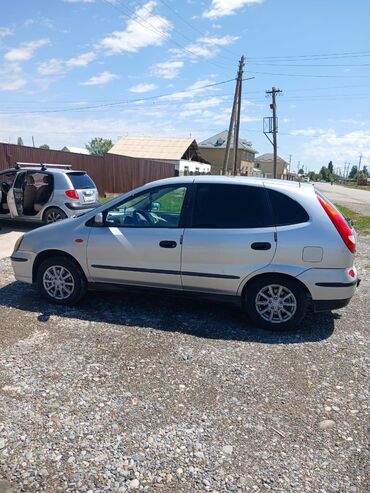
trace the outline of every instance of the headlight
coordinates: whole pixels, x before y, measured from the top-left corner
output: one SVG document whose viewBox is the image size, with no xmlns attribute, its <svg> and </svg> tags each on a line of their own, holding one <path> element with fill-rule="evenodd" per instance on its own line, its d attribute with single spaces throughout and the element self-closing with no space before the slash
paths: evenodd
<svg viewBox="0 0 370 493">
<path fill-rule="evenodd" d="M 13 253 L 17 252 L 20 248 L 21 245 L 24 238 L 24 235 L 21 235 L 18 239 L 15 244 Z"/>
</svg>

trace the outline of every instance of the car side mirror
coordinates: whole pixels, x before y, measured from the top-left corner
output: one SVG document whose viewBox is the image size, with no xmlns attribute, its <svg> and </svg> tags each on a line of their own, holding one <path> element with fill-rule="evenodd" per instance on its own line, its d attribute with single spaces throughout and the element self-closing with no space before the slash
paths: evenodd
<svg viewBox="0 0 370 493">
<path fill-rule="evenodd" d="M 103 226 L 104 224 L 104 220 L 103 213 L 99 212 L 101 213 L 97 213 L 94 218 L 94 224 L 97 226 Z"/>
<path fill-rule="evenodd" d="M 160 211 L 161 207 L 160 203 L 158 202 L 153 202 L 152 205 L 152 212 L 156 212 Z"/>
</svg>

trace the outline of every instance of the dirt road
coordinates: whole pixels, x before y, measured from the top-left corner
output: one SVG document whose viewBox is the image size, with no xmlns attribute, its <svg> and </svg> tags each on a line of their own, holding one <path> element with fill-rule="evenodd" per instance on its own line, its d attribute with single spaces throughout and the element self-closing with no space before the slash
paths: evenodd
<svg viewBox="0 0 370 493">
<path fill-rule="evenodd" d="M 330 185 L 330 183 L 323 183 L 315 183 L 315 188 L 322 192 L 333 202 L 338 203 L 355 211 L 361 214 L 370 216 L 370 191 L 365 190 L 348 188 L 340 185 Z"/>
</svg>

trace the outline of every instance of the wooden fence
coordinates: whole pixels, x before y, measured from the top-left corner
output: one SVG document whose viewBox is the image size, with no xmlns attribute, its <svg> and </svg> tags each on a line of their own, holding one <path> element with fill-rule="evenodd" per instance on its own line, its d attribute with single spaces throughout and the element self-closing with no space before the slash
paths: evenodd
<svg viewBox="0 0 370 493">
<path fill-rule="evenodd" d="M 16 162 L 62 164 L 71 165 L 73 170 L 84 170 L 89 174 L 96 184 L 100 194 L 111 193 L 124 193 L 134 188 L 155 180 L 174 176 L 174 166 L 168 163 L 134 158 L 112 154 L 107 154 L 103 157 L 53 150 L 47 150 L 24 146 L 0 143 L 0 170 L 10 168 L 15 166 Z"/>
</svg>

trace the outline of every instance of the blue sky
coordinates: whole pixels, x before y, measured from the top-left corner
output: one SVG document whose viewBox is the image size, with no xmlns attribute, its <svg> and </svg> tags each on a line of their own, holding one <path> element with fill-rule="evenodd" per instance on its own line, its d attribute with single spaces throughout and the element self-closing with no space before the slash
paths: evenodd
<svg viewBox="0 0 370 493">
<path fill-rule="evenodd" d="M 271 114 L 265 91 L 275 85 L 284 91 L 278 99 L 279 131 L 279 155 L 288 160 L 292 154 L 292 169 L 296 170 L 298 161 L 309 169 L 317 169 L 332 159 L 336 167 L 342 167 L 346 161 L 355 164 L 363 153 L 363 164 L 370 164 L 370 47 L 368 29 L 370 3 L 366 0 L 312 0 L 308 2 L 289 0 L 134 0 L 14 0 L 3 5 L 0 25 L 0 140 L 14 143 L 20 135 L 26 145 L 31 145 L 33 135 L 36 145 L 47 144 L 57 149 L 67 145 L 82 146 L 96 135 L 114 140 L 123 135 L 142 135 L 193 136 L 199 141 L 228 128 L 235 81 L 214 85 L 235 78 L 238 60 L 243 53 L 246 57 L 245 78 L 255 77 L 244 82 L 241 136 L 250 140 L 259 153 L 271 152 L 271 146 L 262 132 L 262 118 Z"/>
</svg>

